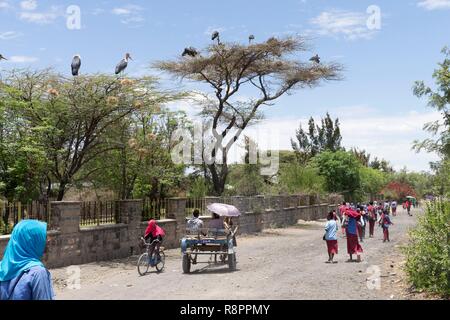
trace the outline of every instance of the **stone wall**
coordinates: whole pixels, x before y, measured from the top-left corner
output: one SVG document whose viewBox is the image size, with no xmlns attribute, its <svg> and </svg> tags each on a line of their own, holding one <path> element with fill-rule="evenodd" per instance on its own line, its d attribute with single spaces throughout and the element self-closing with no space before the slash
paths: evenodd
<svg viewBox="0 0 450 320">
<path fill-rule="evenodd" d="M 81 202 L 51 202 L 51 215 L 53 230 L 48 232 L 49 242 L 44 260 L 48 267 L 57 267 L 121 258 L 140 253 L 141 250 L 138 245 L 138 240 L 144 232 L 148 222 L 141 222 L 141 215 L 143 202 L 139 200 L 127 200 L 117 202 L 120 210 L 120 223 L 114 224 L 89 227 L 80 227 L 80 214 Z M 306 220 L 314 220 L 326 217 L 327 212 L 338 205 L 325 203 L 309 205 L 318 201 L 318 197 L 300 196 L 258 196 L 254 197 L 232 197 L 232 202 L 243 214 L 234 220 L 235 225 L 239 225 L 239 234 L 259 232 L 266 228 L 283 227 L 296 224 L 299 219 Z M 168 200 L 167 219 L 159 220 L 158 224 L 167 232 L 164 244 L 165 248 L 177 248 L 184 234 L 186 223 L 185 210 L 186 198 L 172 198 Z M 0 260 L 10 236 L 0 236 Z M 220 202 L 220 198 L 208 197 L 206 203 Z M 207 221 L 210 217 L 203 217 Z"/>
</svg>

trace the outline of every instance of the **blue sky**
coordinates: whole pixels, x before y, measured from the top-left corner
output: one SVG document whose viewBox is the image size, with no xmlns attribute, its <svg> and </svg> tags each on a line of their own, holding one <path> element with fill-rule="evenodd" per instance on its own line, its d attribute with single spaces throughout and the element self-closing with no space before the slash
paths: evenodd
<svg viewBox="0 0 450 320">
<path fill-rule="evenodd" d="M 437 63 L 442 60 L 441 48 L 450 44 L 450 0 L 345 1 L 297 0 L 282 1 L 173 1 L 52 1 L 34 0 L 22 1 L 0 0 L 0 53 L 11 60 L 0 64 L 0 70 L 21 67 L 43 68 L 51 66 L 64 73 L 70 74 L 70 62 L 73 54 L 78 53 L 82 56 L 82 73 L 113 72 L 115 65 L 127 51 L 134 57 L 127 70 L 129 75 L 141 75 L 152 72 L 149 68 L 151 61 L 177 57 L 186 46 L 203 47 L 209 43 L 211 30 L 220 30 L 222 40 L 246 42 L 249 34 L 254 34 L 258 42 L 273 36 L 300 34 L 310 38 L 311 50 L 299 58 L 306 59 L 317 52 L 324 61 L 337 61 L 345 66 L 344 81 L 324 84 L 317 88 L 299 91 L 281 99 L 273 106 L 265 108 L 266 119 L 260 126 L 279 132 L 279 147 L 287 149 L 299 123 L 312 116 L 319 118 L 329 111 L 332 116 L 341 118 L 344 146 L 356 146 L 369 151 L 372 155 L 386 158 L 398 169 L 405 165 L 412 170 L 427 170 L 429 161 L 436 160 L 435 156 L 424 153 L 416 154 L 410 150 L 412 141 L 426 136 L 421 129 L 424 122 L 436 119 L 438 115 L 426 106 L 426 102 L 413 96 L 411 88 L 415 80 L 424 80 L 431 85 L 431 75 Z M 69 5 L 77 5 L 81 11 L 81 29 L 71 30 L 66 27 L 66 10 Z M 368 29 L 366 22 L 370 15 L 366 10 L 371 5 L 378 6 L 381 14 L 380 29 Z M 176 87 L 179 83 L 165 81 L 165 85 Z M 191 106 L 183 105 L 188 111 Z"/>
</svg>

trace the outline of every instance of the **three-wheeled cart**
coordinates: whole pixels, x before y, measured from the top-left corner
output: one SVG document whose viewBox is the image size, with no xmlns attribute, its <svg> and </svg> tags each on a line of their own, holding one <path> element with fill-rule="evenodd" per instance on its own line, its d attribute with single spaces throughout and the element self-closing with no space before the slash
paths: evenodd
<svg viewBox="0 0 450 320">
<path fill-rule="evenodd" d="M 200 263 L 215 264 L 227 264 L 230 270 L 236 270 L 236 255 L 234 243 L 234 238 L 237 231 L 237 226 L 234 230 L 218 229 L 209 229 L 187 230 L 186 235 L 181 241 L 182 265 L 183 273 L 189 273 L 191 270 L 191 265 L 195 265 Z M 209 261 L 200 261 L 198 258 L 202 256 L 209 256 Z"/>
</svg>

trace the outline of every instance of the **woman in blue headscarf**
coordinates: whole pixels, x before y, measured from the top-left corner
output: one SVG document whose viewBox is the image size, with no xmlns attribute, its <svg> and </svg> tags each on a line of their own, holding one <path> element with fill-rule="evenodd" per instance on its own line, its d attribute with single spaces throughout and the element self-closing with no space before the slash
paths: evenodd
<svg viewBox="0 0 450 320">
<path fill-rule="evenodd" d="M 14 228 L 0 264 L 0 300 L 50 300 L 54 299 L 54 294 L 52 286 L 50 274 L 40 260 L 44 253 L 46 245 L 47 230 L 47 224 L 36 220 L 21 220 Z"/>
</svg>

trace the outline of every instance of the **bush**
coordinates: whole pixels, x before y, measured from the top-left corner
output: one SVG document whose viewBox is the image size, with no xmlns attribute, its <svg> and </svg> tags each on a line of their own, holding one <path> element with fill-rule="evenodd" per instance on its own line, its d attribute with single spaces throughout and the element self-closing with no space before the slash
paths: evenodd
<svg viewBox="0 0 450 320">
<path fill-rule="evenodd" d="M 431 202 L 427 203 L 424 215 L 419 217 L 418 224 L 415 229 L 410 231 L 410 241 L 404 249 L 406 254 L 406 272 L 412 285 L 416 288 L 448 297 L 450 296 L 450 201 L 446 200 L 438 199 Z"/>
</svg>

